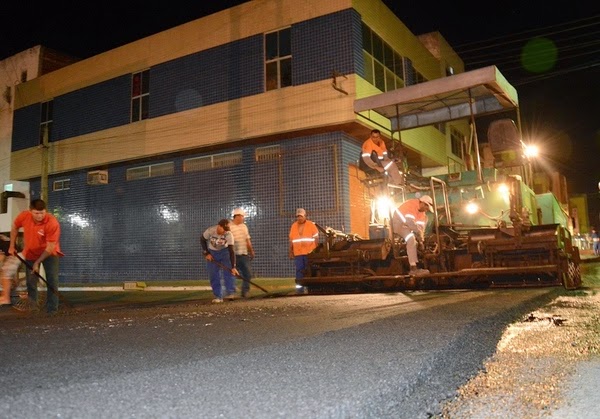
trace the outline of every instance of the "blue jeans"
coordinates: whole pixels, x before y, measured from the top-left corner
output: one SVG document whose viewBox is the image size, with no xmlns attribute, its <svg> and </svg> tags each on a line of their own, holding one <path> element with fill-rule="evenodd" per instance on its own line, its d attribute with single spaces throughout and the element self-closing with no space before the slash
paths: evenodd
<svg viewBox="0 0 600 419">
<path fill-rule="evenodd" d="M 217 262 L 225 267 L 221 267 L 212 261 L 207 262 L 208 273 L 211 286 L 215 298 L 223 298 L 221 279 L 223 277 L 227 294 L 228 295 L 232 295 L 236 293 L 235 282 L 235 278 L 231 273 L 231 264 L 229 250 L 226 248 L 219 251 L 209 250 L 210 253 L 216 262 Z"/>
<path fill-rule="evenodd" d="M 58 297 L 59 275 L 59 256 L 48 256 L 41 264 L 43 265 L 45 272 L 45 279 L 47 283 L 48 291 L 47 289 L 46 309 L 48 313 L 53 312 L 58 310 L 58 305 L 59 301 Z M 38 292 L 37 287 L 38 278 L 30 269 L 26 269 L 26 279 L 28 298 L 37 303 Z M 32 264 L 36 261 L 31 260 L 27 260 Z"/>
<path fill-rule="evenodd" d="M 304 287 L 300 287 L 298 284 L 298 280 L 304 278 L 304 272 L 308 265 L 308 259 L 307 255 L 300 255 L 294 257 L 294 261 L 296 270 L 295 276 L 296 282 L 296 293 L 304 293 Z"/>
<path fill-rule="evenodd" d="M 238 271 L 240 275 L 243 279 L 241 287 L 242 295 L 246 295 L 249 291 L 250 287 L 250 282 L 248 282 L 252 280 L 251 258 L 247 255 L 236 255 L 236 263 Z"/>
</svg>

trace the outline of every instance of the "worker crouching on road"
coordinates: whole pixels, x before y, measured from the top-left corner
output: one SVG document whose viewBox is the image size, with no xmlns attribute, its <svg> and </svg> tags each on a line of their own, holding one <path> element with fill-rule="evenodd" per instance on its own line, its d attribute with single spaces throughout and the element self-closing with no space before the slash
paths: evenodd
<svg viewBox="0 0 600 419">
<path fill-rule="evenodd" d="M 207 264 L 208 273 L 211 286 L 214 296 L 213 303 L 223 303 L 223 295 L 221 283 L 221 274 L 222 272 L 226 290 L 226 294 L 225 298 L 231 300 L 235 298 L 236 291 L 235 284 L 235 278 L 239 273 L 236 268 L 236 260 L 234 250 L 234 239 L 230 229 L 228 219 L 221 219 L 217 225 L 207 228 L 201 237 L 201 243 Z"/>
<path fill-rule="evenodd" d="M 426 195 L 419 198 L 410 199 L 401 204 L 396 210 L 393 219 L 393 224 L 394 232 L 402 236 L 406 242 L 407 252 L 410 268 L 410 275 L 421 276 L 429 274 L 429 270 L 417 268 L 418 259 L 417 250 L 417 243 L 422 245 L 424 241 L 424 234 L 428 219 L 426 212 L 428 211 L 433 212 L 433 201 L 430 196 Z"/>
<path fill-rule="evenodd" d="M 304 272 L 308 265 L 308 260 L 307 255 L 313 251 L 318 246 L 318 230 L 315 223 L 306 219 L 306 210 L 300 207 L 296 211 L 296 220 L 292 225 L 290 229 L 289 236 L 290 245 L 289 252 L 290 259 L 294 259 L 295 267 L 295 274 L 297 293 L 304 293 L 304 288 L 298 285 L 298 280 L 304 278 Z"/>
</svg>

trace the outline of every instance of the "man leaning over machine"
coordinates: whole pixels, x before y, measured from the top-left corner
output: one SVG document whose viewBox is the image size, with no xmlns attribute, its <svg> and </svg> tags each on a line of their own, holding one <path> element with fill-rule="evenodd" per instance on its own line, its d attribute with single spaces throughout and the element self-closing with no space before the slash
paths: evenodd
<svg viewBox="0 0 600 419">
<path fill-rule="evenodd" d="M 417 268 L 418 259 L 417 250 L 417 243 L 422 244 L 424 240 L 424 234 L 428 219 L 426 211 L 434 212 L 433 207 L 433 201 L 430 196 L 425 195 L 418 198 L 408 199 L 395 210 L 393 221 L 394 232 L 402 236 L 406 243 L 407 252 L 410 268 L 409 274 L 415 276 L 421 276 L 430 274 L 429 270 Z"/>
</svg>

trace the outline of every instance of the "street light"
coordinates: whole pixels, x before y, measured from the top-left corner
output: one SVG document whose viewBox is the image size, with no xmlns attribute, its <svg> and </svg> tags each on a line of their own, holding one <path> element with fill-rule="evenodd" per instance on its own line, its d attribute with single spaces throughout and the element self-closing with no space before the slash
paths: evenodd
<svg viewBox="0 0 600 419">
<path fill-rule="evenodd" d="M 523 153 L 527 161 L 527 164 L 525 169 L 526 177 L 526 184 L 531 188 L 533 188 L 533 159 L 536 159 L 539 155 L 539 147 L 534 144 L 528 144 L 522 143 L 523 149 Z"/>
<path fill-rule="evenodd" d="M 526 157 L 530 159 L 538 157 L 539 153 L 539 149 L 537 145 L 533 144 L 528 144 L 524 146 L 524 153 Z"/>
</svg>

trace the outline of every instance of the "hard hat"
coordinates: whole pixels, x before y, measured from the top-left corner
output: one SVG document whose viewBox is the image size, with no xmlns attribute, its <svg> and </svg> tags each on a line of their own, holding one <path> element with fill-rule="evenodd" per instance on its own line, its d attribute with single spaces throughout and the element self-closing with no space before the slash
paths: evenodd
<svg viewBox="0 0 600 419">
<path fill-rule="evenodd" d="M 240 207 L 234 209 L 232 214 L 233 216 L 240 215 L 245 216 L 245 211 Z"/>
<path fill-rule="evenodd" d="M 427 195 L 425 195 L 421 197 L 420 196 L 419 201 L 427 204 L 430 212 L 434 212 L 433 203 L 433 201 L 431 197 Z"/>
<path fill-rule="evenodd" d="M 301 216 L 306 217 L 306 213 L 305 209 L 301 208 L 298 208 L 296 211 L 296 216 Z"/>
</svg>

